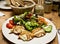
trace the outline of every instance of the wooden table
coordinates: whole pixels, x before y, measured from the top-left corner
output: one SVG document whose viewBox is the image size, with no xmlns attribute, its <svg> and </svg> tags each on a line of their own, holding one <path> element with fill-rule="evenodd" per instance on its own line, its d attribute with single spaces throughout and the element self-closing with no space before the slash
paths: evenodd
<svg viewBox="0 0 60 44">
<path fill-rule="evenodd" d="M 11 10 L 0 10 L 2 12 L 6 15 L 1 17 L 0 18 L 0 43 L 3 44 L 14 44 L 10 42 L 3 36 L 2 31 L 2 25 L 4 22 L 5 21 L 12 16 L 13 16 L 13 11 Z M 56 25 L 57 29 L 59 29 L 60 27 L 60 17 L 58 16 L 58 12 L 50 12 L 52 13 L 44 14 L 44 18 L 45 17 L 49 19 Z M 47 44 L 58 44 L 58 40 L 57 35 L 56 35 L 55 39 L 49 43 Z"/>
</svg>

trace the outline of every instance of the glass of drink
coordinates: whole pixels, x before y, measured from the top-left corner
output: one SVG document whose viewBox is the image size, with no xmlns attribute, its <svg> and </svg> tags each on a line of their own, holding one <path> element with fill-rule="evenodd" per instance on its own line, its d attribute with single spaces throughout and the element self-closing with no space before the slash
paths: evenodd
<svg viewBox="0 0 60 44">
<path fill-rule="evenodd" d="M 43 1 L 45 0 L 38 0 L 38 3 L 35 7 L 35 14 L 42 16 L 44 15 L 44 8 L 43 3 L 44 5 Z"/>
<path fill-rule="evenodd" d="M 50 0 L 46 0 L 44 6 L 44 12 L 49 13 L 52 11 L 52 1 Z"/>
</svg>

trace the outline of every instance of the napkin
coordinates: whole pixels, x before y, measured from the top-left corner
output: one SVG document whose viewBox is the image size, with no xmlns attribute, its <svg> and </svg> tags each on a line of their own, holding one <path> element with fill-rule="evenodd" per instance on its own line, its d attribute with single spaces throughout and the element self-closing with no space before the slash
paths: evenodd
<svg viewBox="0 0 60 44">
<path fill-rule="evenodd" d="M 0 16 L 4 16 L 5 14 L 1 12 L 0 11 Z"/>
</svg>

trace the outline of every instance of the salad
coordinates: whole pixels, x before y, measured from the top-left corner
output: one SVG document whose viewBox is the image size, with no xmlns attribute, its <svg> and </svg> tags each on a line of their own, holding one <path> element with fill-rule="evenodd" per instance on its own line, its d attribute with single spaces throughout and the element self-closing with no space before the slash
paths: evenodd
<svg viewBox="0 0 60 44">
<path fill-rule="evenodd" d="M 39 37 L 37 38 L 43 37 L 46 33 L 50 33 L 52 30 L 52 25 L 48 25 L 48 22 L 42 17 L 38 15 L 30 13 L 31 12 L 26 12 L 22 14 L 21 14 L 18 16 L 14 16 L 12 20 L 9 20 L 9 23 L 6 24 L 6 27 L 12 31 L 8 34 L 15 33 L 13 34 L 18 35 L 18 38 L 24 40 L 24 41 L 28 41 L 34 38 L 35 37 Z"/>
</svg>

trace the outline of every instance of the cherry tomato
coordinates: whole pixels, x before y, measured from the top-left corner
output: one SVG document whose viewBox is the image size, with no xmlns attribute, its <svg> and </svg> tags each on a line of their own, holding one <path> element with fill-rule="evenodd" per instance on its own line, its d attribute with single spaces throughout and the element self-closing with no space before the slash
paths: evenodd
<svg viewBox="0 0 60 44">
<path fill-rule="evenodd" d="M 31 17 L 33 15 L 31 14 L 27 15 Z"/>
<path fill-rule="evenodd" d="M 33 14 L 29 14 L 25 17 L 29 19 L 32 15 Z"/>
<path fill-rule="evenodd" d="M 13 25 L 9 23 L 7 23 L 6 26 L 7 28 L 12 29 L 13 27 Z"/>
<path fill-rule="evenodd" d="M 14 21 L 13 20 L 9 20 L 9 23 L 13 25 L 14 25 Z"/>
<path fill-rule="evenodd" d="M 40 18 L 40 19 L 43 23 L 45 20 L 44 18 Z"/>
</svg>

